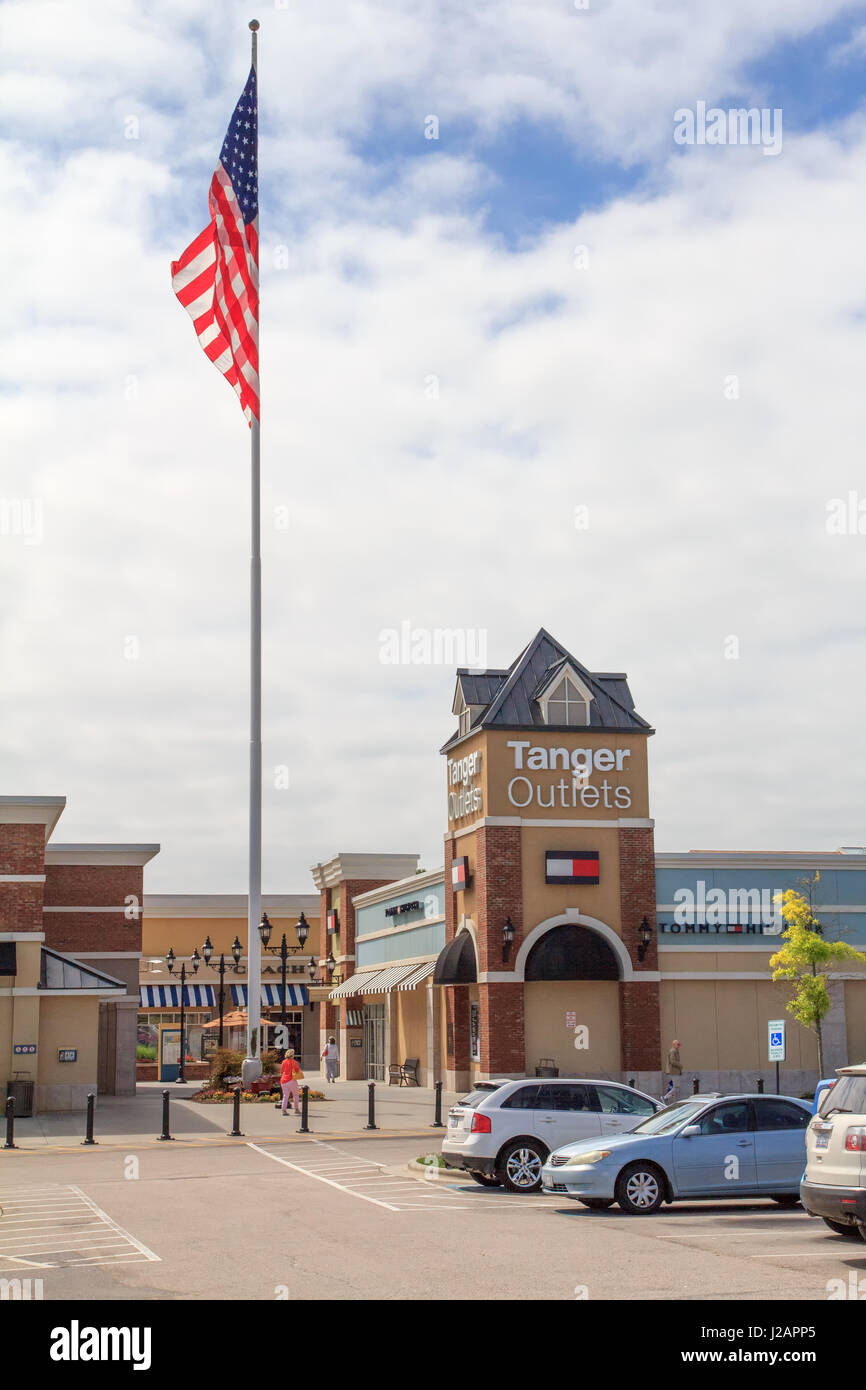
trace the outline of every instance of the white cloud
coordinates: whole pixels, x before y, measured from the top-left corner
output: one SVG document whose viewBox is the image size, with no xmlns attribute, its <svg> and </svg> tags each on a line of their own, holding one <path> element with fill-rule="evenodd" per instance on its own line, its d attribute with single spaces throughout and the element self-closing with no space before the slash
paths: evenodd
<svg viewBox="0 0 866 1390">
<path fill-rule="evenodd" d="M 339 848 L 420 850 L 429 865 L 440 861 L 445 798 L 438 746 L 451 731 L 452 669 L 382 665 L 379 633 L 401 623 L 486 630 L 491 665 L 506 664 L 542 624 L 592 667 L 629 669 L 637 707 L 660 730 L 652 748 L 657 843 L 822 848 L 860 839 L 854 768 L 863 754 L 851 703 L 863 679 L 861 603 L 866 537 L 826 535 L 825 502 L 860 486 L 864 408 L 860 377 L 866 129 L 860 121 L 794 141 L 773 161 L 750 149 L 671 152 L 667 114 L 690 95 L 732 90 L 744 63 L 773 38 L 815 23 L 812 5 L 766 3 L 758 14 L 737 1 L 719 12 L 690 4 L 600 6 L 586 15 L 563 4 L 440 5 L 297 6 L 267 15 L 261 38 L 274 204 L 263 209 L 266 885 L 304 890 L 308 863 Z M 44 540 L 0 535 L 6 709 L 0 745 L 6 791 L 68 794 L 60 838 L 161 839 L 151 888 L 240 890 L 245 882 L 247 613 L 247 433 L 233 395 L 205 359 L 169 287 L 168 262 L 205 222 L 206 178 L 244 70 L 239 58 L 212 89 L 218 43 L 227 49 L 228 18 L 190 0 L 184 7 L 113 5 L 96 26 L 77 28 L 77 5 L 53 7 L 46 50 L 16 4 L 5 6 L 17 81 L 44 60 L 44 101 L 32 87 L 34 142 L 17 128 L 0 170 L 18 211 L 2 227 L 4 264 L 16 268 L 5 301 L 3 428 L 9 456 L 3 495 L 42 503 Z M 554 119 L 609 158 L 653 157 L 647 186 L 513 251 L 484 232 L 476 200 L 497 178 L 479 147 L 425 146 L 422 119 L 440 107 L 444 122 L 473 116 L 492 131 L 525 114 Z M 393 170 L 384 182 L 351 144 L 373 132 Z M 117 132 L 128 92 L 149 115 L 135 143 Z M 87 94 L 56 141 L 47 132 L 84 84 Z M 417 121 L 417 157 L 388 131 Z M 290 790 L 276 791 L 267 770 L 288 763 Z M 740 636 L 740 661 L 723 659 L 726 635 Z M 272 248 L 289 244 L 289 269 L 276 269 Z M 589 530 L 574 529 L 576 505 L 590 507 Z M 272 524 L 281 504 L 292 514 L 288 530 Z"/>
</svg>

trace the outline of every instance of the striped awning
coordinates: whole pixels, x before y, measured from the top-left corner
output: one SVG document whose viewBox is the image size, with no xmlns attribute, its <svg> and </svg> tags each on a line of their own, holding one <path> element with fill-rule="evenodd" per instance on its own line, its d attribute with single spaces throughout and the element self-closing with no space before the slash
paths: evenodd
<svg viewBox="0 0 866 1390">
<path fill-rule="evenodd" d="M 365 994 L 379 992 L 372 986 L 385 972 L 380 969 L 356 973 L 329 993 L 328 998 L 333 999 L 348 997 L 359 994 Z"/>
<path fill-rule="evenodd" d="M 398 987 L 400 983 L 413 973 L 416 967 L 412 965 L 405 965 L 393 966 L 383 971 L 376 983 L 375 988 L 375 993 L 387 993 Z"/>
<path fill-rule="evenodd" d="M 346 1027 L 359 1027 L 363 1026 L 363 1010 L 346 1010 Z"/>
<path fill-rule="evenodd" d="M 408 990 L 413 989 L 434 973 L 436 961 L 434 960 L 415 966 L 412 970 L 411 973 L 398 983 L 397 989 L 401 990 Z"/>
<path fill-rule="evenodd" d="M 180 1009 L 180 983 L 161 985 L 140 985 L 139 994 L 140 1006 L 146 1008 L 161 1008 Z M 187 983 L 184 987 L 184 1007 L 214 1007 L 216 1002 L 214 985 Z"/>
<path fill-rule="evenodd" d="M 287 983 L 285 989 L 285 1004 L 297 1007 L 307 1005 L 309 998 L 306 986 L 298 984 L 291 984 Z M 266 1007 L 278 1008 L 282 1006 L 281 985 L 277 984 L 266 983 L 261 985 L 261 1004 Z M 248 985 L 230 985 L 233 1001 L 236 1006 L 246 1007 L 248 996 Z"/>
</svg>

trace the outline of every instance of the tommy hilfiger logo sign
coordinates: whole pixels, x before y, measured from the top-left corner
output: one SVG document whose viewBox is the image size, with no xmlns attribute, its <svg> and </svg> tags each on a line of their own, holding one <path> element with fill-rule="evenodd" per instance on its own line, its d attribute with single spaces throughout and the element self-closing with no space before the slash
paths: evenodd
<svg viewBox="0 0 866 1390">
<path fill-rule="evenodd" d="M 452 891 L 461 891 L 465 890 L 470 881 L 468 857 L 464 856 L 455 859 L 452 863 L 451 877 Z"/>
<path fill-rule="evenodd" d="M 599 884 L 599 855 L 597 851 L 586 850 L 574 851 L 555 850 L 546 852 L 546 873 L 545 880 L 547 884 Z"/>
<path fill-rule="evenodd" d="M 327 911 L 326 921 L 327 923 L 327 931 L 332 934 L 339 932 L 339 921 L 338 912 L 335 908 Z"/>
</svg>

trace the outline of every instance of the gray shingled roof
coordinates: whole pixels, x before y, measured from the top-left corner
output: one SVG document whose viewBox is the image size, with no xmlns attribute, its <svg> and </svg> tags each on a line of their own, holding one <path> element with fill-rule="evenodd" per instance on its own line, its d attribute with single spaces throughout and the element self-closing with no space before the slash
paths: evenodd
<svg viewBox="0 0 866 1390">
<path fill-rule="evenodd" d="M 467 704 L 487 705 L 471 727 L 545 727 L 537 698 L 560 668 L 569 663 L 593 694 L 589 727 L 649 733 L 653 732 L 651 726 L 636 713 L 625 673 L 591 673 L 542 628 L 507 671 L 480 672 L 461 669 L 457 671 L 457 680 Z M 443 747 L 443 752 L 459 739 L 455 733 Z"/>
</svg>

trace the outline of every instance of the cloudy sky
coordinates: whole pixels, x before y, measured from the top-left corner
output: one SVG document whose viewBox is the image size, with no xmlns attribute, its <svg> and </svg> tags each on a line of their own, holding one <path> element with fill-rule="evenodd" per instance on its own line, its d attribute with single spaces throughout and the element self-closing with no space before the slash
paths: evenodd
<svg viewBox="0 0 866 1390">
<path fill-rule="evenodd" d="M 57 839 L 161 842 L 147 882 L 152 891 L 245 891 L 249 434 L 233 393 L 202 354 L 169 285 L 169 264 L 206 223 L 208 181 L 249 66 L 247 19 L 260 17 L 265 743 L 265 890 L 310 891 L 309 865 L 339 850 L 419 851 L 426 866 L 441 864 L 445 773 L 437 750 L 452 729 L 453 664 L 385 663 L 383 632 L 460 628 L 493 666 L 507 665 L 542 625 L 593 670 L 627 670 L 639 713 L 652 722 L 651 769 L 657 848 L 832 848 L 863 843 L 866 512 L 864 349 L 866 326 L 866 3 L 862 0 L 580 0 L 277 0 L 257 11 L 237 0 L 7 0 L 0 10 L 4 285 L 0 363 L 3 454 L 0 520 L 3 792 L 68 796 Z M 677 111 L 766 107 L 776 144 L 678 144 Z"/>
</svg>

